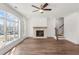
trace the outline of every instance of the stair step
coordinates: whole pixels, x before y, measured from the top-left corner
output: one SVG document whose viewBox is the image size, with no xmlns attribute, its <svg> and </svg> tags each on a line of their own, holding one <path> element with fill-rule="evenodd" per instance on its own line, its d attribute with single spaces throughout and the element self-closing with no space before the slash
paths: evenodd
<svg viewBox="0 0 79 59">
<path fill-rule="evenodd" d="M 64 36 L 58 36 L 58 39 L 64 39 Z"/>
<path fill-rule="evenodd" d="M 63 36 L 63 34 L 58 34 L 58 36 Z"/>
<path fill-rule="evenodd" d="M 58 39 L 64 39 L 64 36 L 58 36 Z"/>
</svg>

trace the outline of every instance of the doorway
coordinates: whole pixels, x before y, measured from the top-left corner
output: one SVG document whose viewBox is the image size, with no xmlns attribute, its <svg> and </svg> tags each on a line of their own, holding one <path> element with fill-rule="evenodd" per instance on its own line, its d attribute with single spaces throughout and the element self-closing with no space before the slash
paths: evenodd
<svg viewBox="0 0 79 59">
<path fill-rule="evenodd" d="M 58 17 L 60 18 L 56 19 L 56 23 L 57 35 L 60 36 L 64 36 L 64 17 Z"/>
</svg>

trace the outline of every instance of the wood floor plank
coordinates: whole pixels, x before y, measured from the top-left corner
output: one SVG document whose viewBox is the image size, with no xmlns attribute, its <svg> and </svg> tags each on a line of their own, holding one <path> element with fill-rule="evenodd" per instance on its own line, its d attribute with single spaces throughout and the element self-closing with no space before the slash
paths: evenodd
<svg viewBox="0 0 79 59">
<path fill-rule="evenodd" d="M 65 40 L 61 40 L 57 41 L 57 40 L 51 38 L 49 39 L 36 39 L 28 38 L 30 39 L 25 39 L 22 43 L 16 46 L 14 51 L 11 52 L 11 54 L 16 55 L 78 55 L 79 53 L 79 46 L 74 44 L 70 42 Z"/>
</svg>

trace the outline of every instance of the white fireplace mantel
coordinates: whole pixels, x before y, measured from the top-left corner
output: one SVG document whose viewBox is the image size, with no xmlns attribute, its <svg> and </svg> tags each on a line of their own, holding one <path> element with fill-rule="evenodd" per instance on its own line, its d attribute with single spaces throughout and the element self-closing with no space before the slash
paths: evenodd
<svg viewBox="0 0 79 59">
<path fill-rule="evenodd" d="M 39 27 L 32 27 L 35 28 L 47 28 L 47 26 L 45 27 L 41 27 L 37 26 Z"/>
</svg>

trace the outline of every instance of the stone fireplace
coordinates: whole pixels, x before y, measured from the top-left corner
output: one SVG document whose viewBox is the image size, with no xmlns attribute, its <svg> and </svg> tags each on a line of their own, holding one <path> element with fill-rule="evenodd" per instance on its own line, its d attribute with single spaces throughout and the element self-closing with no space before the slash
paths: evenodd
<svg viewBox="0 0 79 59">
<path fill-rule="evenodd" d="M 34 32 L 34 38 L 47 38 L 47 27 L 35 27 L 33 28 Z"/>
</svg>

